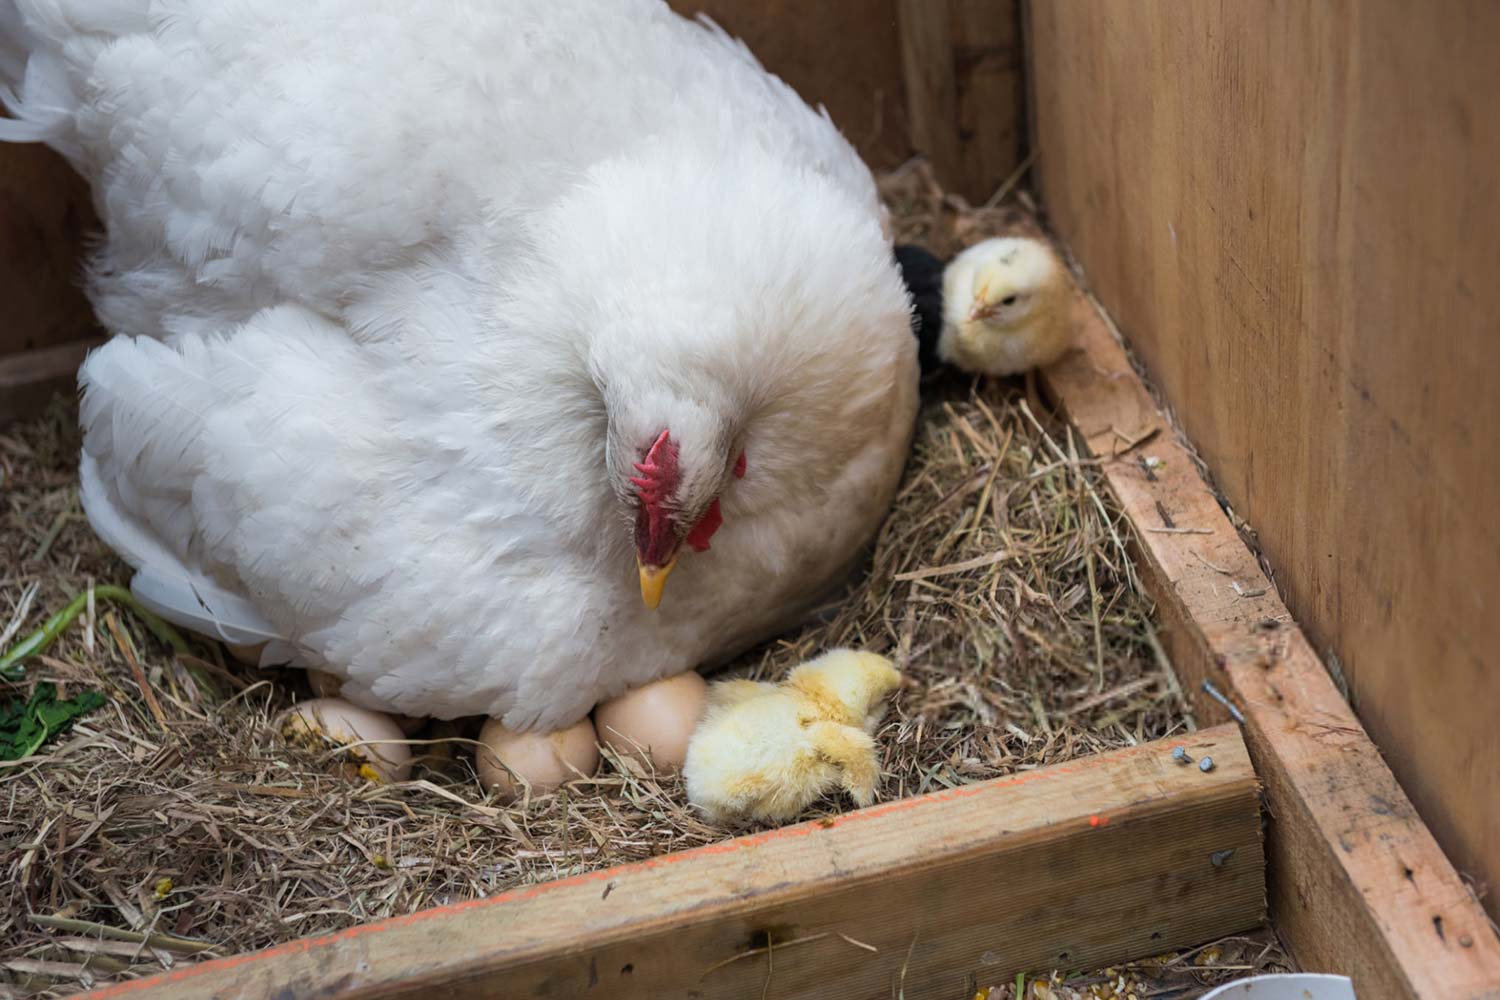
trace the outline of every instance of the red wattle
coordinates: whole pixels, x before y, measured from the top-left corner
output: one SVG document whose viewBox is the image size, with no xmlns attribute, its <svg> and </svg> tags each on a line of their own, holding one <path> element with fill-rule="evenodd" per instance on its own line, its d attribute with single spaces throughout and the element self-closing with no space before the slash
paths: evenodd
<svg viewBox="0 0 1500 1000">
<path fill-rule="evenodd" d="M 723 518 L 720 506 L 720 501 L 716 498 L 700 520 L 694 527 L 687 537 L 686 541 L 694 550 L 700 552 L 707 551 L 710 547 L 710 539 L 723 523 Z"/>
</svg>

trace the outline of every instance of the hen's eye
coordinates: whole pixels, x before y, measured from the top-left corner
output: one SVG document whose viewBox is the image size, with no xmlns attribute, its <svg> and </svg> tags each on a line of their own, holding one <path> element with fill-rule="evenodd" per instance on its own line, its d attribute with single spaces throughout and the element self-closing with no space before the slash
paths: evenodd
<svg viewBox="0 0 1500 1000">
<path fill-rule="evenodd" d="M 1014 293 L 1003 298 L 1001 301 L 1001 306 L 1010 306 L 1015 304 L 1018 300 L 1018 296 Z"/>
</svg>

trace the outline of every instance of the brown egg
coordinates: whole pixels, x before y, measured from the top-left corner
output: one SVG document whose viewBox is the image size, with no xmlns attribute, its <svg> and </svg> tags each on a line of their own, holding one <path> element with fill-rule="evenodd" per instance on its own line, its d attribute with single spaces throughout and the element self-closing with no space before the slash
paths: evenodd
<svg viewBox="0 0 1500 1000">
<path fill-rule="evenodd" d="M 242 664 L 253 667 L 258 667 L 262 653 L 265 647 L 264 643 L 241 645 L 230 644 L 226 643 L 225 647 L 233 659 Z"/>
<path fill-rule="evenodd" d="M 380 781 L 403 781 L 410 774 L 411 751 L 400 728 L 389 716 L 364 709 L 338 698 L 316 698 L 297 704 L 282 716 L 279 727 L 282 736 L 289 742 L 316 749 L 326 749 L 331 745 L 363 744 L 349 748 L 348 754 L 360 775 Z"/>
<path fill-rule="evenodd" d="M 551 733 L 517 733 L 507 729 L 498 720 L 489 719 L 479 733 L 480 747 L 476 748 L 476 769 L 481 785 L 503 797 L 514 797 L 522 789 L 511 773 L 525 781 L 534 793 L 552 790 L 580 775 L 591 775 L 597 766 L 598 754 L 594 727 L 587 717 L 572 727 Z"/>
<path fill-rule="evenodd" d="M 594 717 L 600 740 L 620 753 L 645 762 L 647 755 L 658 769 L 679 770 L 685 760 L 688 744 L 705 708 L 708 685 L 696 671 L 689 671 L 636 689 L 596 707 Z"/>
</svg>

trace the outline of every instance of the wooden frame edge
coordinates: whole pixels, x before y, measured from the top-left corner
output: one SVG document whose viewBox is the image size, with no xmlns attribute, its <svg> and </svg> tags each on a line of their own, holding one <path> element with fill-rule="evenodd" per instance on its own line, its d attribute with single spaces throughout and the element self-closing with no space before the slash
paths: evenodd
<svg viewBox="0 0 1500 1000">
<path fill-rule="evenodd" d="M 1096 457 L 1136 532 L 1141 580 L 1158 605 L 1164 645 L 1184 682 L 1191 684 L 1200 719 L 1239 718 L 1268 799 L 1272 917 L 1278 930 L 1305 969 L 1350 974 L 1361 998 L 1500 999 L 1500 938 L 1426 827 L 1198 470 L 1195 461 L 1136 373 L 1111 327 L 1096 305 L 1079 290 L 1074 299 L 1080 347 L 1042 375 L 1046 388 Z"/>
<path fill-rule="evenodd" d="M 1258 926 L 1265 917 L 1265 882 L 1258 781 L 1237 728 L 1225 725 L 1176 740 L 1144 745 L 728 841 L 705 848 L 505 893 L 106 987 L 88 996 L 104 998 L 416 998 L 441 989 L 446 1000 L 501 995 L 647 997 L 760 997 L 770 977 L 776 997 L 880 996 L 899 986 L 910 997 L 937 997 L 1056 965 L 1086 967 L 1150 955 Z M 1172 760 L 1175 744 L 1215 762 L 1208 771 Z"/>
<path fill-rule="evenodd" d="M 78 370 L 89 351 L 105 343 L 103 337 L 87 337 L 50 347 L 36 349 L 0 356 L 0 426 L 40 414 L 53 393 L 75 385 Z"/>
</svg>

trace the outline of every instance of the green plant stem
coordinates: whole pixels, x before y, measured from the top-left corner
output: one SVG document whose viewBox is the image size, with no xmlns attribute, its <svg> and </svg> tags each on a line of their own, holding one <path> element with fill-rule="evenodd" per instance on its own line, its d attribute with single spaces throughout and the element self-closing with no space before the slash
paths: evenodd
<svg viewBox="0 0 1500 1000">
<path fill-rule="evenodd" d="M 24 661 L 44 651 L 78 618 L 88 604 L 88 592 L 76 596 L 63 608 L 48 618 L 41 627 L 15 644 L 0 657 L 0 677 L 12 681 L 19 681 L 25 676 Z M 189 650 L 186 641 L 174 628 L 140 604 L 127 588 L 115 585 L 102 585 L 92 588 L 96 600 L 106 600 L 121 605 L 136 615 L 153 635 L 173 649 L 175 653 L 185 653 Z"/>
</svg>

